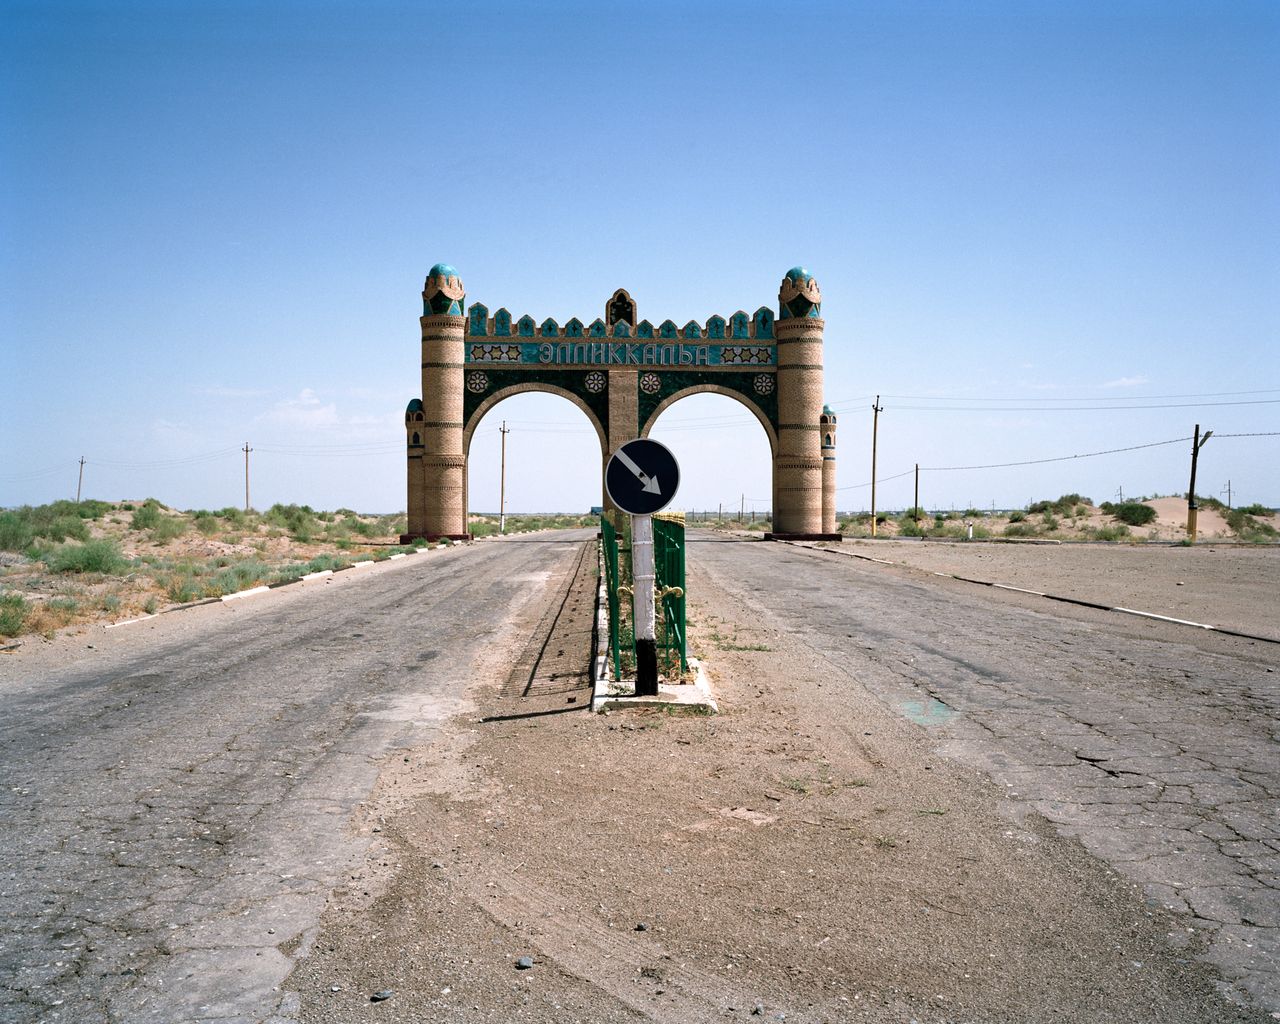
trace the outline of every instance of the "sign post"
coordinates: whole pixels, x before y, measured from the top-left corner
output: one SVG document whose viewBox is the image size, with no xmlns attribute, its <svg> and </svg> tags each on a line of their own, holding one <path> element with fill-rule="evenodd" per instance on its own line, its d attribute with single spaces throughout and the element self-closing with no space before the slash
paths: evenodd
<svg viewBox="0 0 1280 1024">
<path fill-rule="evenodd" d="M 605 471 L 605 486 L 610 498 L 619 509 L 631 515 L 632 535 L 633 608 L 637 661 L 636 694 L 640 696 L 656 696 L 658 692 L 657 677 L 655 575 L 652 514 L 666 507 L 675 495 L 679 485 L 679 467 L 674 457 L 664 445 L 646 438 L 626 442 L 610 458 Z"/>
</svg>

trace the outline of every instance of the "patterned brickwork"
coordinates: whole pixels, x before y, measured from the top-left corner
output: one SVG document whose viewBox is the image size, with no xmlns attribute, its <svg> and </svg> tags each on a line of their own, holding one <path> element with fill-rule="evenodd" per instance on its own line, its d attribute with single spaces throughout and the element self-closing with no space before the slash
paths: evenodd
<svg viewBox="0 0 1280 1024">
<path fill-rule="evenodd" d="M 823 405 L 822 339 L 825 324 L 821 318 L 804 316 L 779 319 L 774 326 L 778 347 L 778 452 L 775 462 L 775 503 L 773 525 L 775 533 L 817 534 L 823 532 L 824 514 L 820 417 Z"/>
<path fill-rule="evenodd" d="M 562 395 L 584 411 L 601 439 L 601 472 L 612 452 L 634 437 L 646 436 L 663 410 L 687 395 L 702 392 L 722 393 L 748 406 L 767 432 L 773 456 L 773 514 L 776 534 L 834 533 L 835 513 L 834 416 L 829 434 L 823 407 L 823 323 L 817 282 L 800 267 L 788 272 L 779 294 L 778 317 L 768 306 L 687 323 L 638 321 L 635 301 L 621 288 L 608 300 L 603 318 L 536 321 L 526 313 L 513 322 L 511 312 L 474 303 L 468 308 L 461 279 L 447 263 L 434 266 L 423 291 L 421 399 L 410 403 L 406 419 L 409 536 L 464 536 L 467 532 L 466 456 L 475 427 L 486 413 L 506 397 L 529 390 Z"/>
</svg>

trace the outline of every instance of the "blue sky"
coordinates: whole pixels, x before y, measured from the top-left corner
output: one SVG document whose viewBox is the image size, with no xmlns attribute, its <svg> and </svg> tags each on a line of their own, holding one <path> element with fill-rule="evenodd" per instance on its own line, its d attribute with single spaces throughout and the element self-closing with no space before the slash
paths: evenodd
<svg viewBox="0 0 1280 1024">
<path fill-rule="evenodd" d="M 868 505 L 873 398 L 881 394 L 878 505 L 910 505 L 911 468 L 919 462 L 926 507 L 1012 506 L 1074 490 L 1101 499 L 1186 489 L 1190 441 L 1058 463 L 980 470 L 949 469 L 1083 454 L 1187 437 L 1196 423 L 1216 432 L 1201 456 L 1200 491 L 1280 505 L 1280 437 L 1221 437 L 1280 431 L 1280 8 L 1271 3 L 534 4 L 136 3 L 0 4 L 0 335 L 4 372 L 0 506 L 73 496 L 82 454 L 88 497 L 156 497 L 180 507 L 218 507 L 243 501 L 243 443 L 251 444 L 253 499 L 388 511 L 405 506 L 402 409 L 419 391 L 419 291 L 435 261 L 456 265 L 472 300 L 541 318 L 597 317 L 614 288 L 628 287 L 645 318 L 683 322 L 773 303 L 786 269 L 805 264 L 823 287 L 827 398 L 840 414 L 840 508 Z M 472 509 L 497 508 L 498 422 L 508 420 L 508 509 L 575 510 L 599 503 L 598 447 L 584 416 L 553 396 L 517 396 L 490 412 L 471 448 Z M 653 434 L 674 449 L 685 472 L 678 507 L 767 506 L 770 468 L 764 431 L 732 400 L 701 396 L 674 405 Z"/>
</svg>

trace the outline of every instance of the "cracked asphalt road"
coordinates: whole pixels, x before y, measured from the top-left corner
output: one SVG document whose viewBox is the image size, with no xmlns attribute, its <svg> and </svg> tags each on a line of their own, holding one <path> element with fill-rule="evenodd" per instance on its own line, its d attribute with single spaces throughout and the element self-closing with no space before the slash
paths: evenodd
<svg viewBox="0 0 1280 1024">
<path fill-rule="evenodd" d="M 1010 798 L 1043 815 L 1125 876 L 1143 886 L 1150 899 L 1180 914 L 1188 932 L 1210 932 L 1208 959 L 1228 978 L 1237 1000 L 1280 1014 L 1280 670 L 1280 648 L 1160 623 L 1130 621 L 1053 605 L 841 558 L 807 548 L 715 541 L 694 533 L 689 557 L 768 625 L 802 638 L 830 659 L 846 663 L 860 684 L 935 735 L 942 753 L 984 770 L 1007 788 Z"/>
<path fill-rule="evenodd" d="M 329 892 L 361 871 L 371 842 L 351 829 L 386 757 L 429 746 L 445 720 L 459 711 L 475 658 L 558 566 L 577 557 L 582 531 L 429 553 L 232 604 L 203 607 L 109 632 L 94 630 L 63 644 L 30 646 L 0 659 L 0 780 L 0 1020 L 10 1024 L 44 1021 L 105 1022 L 293 1020 L 297 999 L 280 985 L 309 943 Z"/>
</svg>

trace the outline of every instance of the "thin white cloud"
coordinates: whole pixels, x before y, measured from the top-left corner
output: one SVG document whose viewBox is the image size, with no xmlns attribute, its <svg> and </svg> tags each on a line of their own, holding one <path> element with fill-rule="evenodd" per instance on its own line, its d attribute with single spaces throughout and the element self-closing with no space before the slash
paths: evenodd
<svg viewBox="0 0 1280 1024">
<path fill-rule="evenodd" d="M 296 397 L 279 401 L 261 419 L 289 428 L 296 428 L 310 431 L 321 430 L 338 426 L 341 422 L 335 403 L 323 403 L 315 391 L 310 388 L 304 388 Z"/>
<path fill-rule="evenodd" d="M 287 434 L 302 433 L 313 443 L 340 443 L 395 440 L 402 437 L 402 415 L 398 409 L 372 413 L 363 408 L 355 411 L 340 411 L 337 401 L 325 401 L 313 388 L 304 388 L 294 397 L 278 401 L 268 410 L 257 417 L 257 422 L 281 429 Z"/>
<path fill-rule="evenodd" d="M 1106 389 L 1129 388 L 1145 385 L 1149 383 L 1149 379 L 1143 375 L 1123 377 L 1102 384 L 1101 387 Z"/>
</svg>

